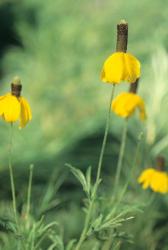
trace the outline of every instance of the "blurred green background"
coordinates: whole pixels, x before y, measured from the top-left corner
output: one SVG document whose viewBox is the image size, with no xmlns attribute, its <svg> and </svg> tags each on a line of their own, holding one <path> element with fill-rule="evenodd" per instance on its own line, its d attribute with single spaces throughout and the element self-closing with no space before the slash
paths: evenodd
<svg viewBox="0 0 168 250">
<path fill-rule="evenodd" d="M 34 197 L 42 195 L 48 184 L 59 180 L 62 185 L 58 195 L 58 204 L 61 204 L 56 215 L 67 229 L 67 238 L 78 235 L 80 230 L 82 197 L 83 194 L 78 184 L 70 174 L 64 164 L 68 162 L 84 170 L 91 164 L 95 170 L 103 136 L 111 86 L 100 82 L 100 73 L 104 60 L 115 50 L 116 38 L 116 24 L 122 19 L 126 19 L 129 24 L 129 34 L 128 51 L 134 54 L 141 61 L 142 73 L 139 92 L 145 101 L 148 115 L 148 120 L 144 123 L 139 122 L 137 115 L 130 119 L 123 177 L 129 175 L 129 167 L 132 161 L 132 156 L 140 131 L 144 133 L 142 146 L 137 168 L 137 175 L 144 166 L 152 166 L 157 155 L 162 153 L 168 159 L 168 130 L 167 121 L 168 99 L 168 57 L 167 53 L 168 45 L 168 6 L 165 0 L 154 1 L 150 0 L 134 1 L 87 0 L 83 1 L 65 0 L 18 0 L 0 1 L 0 54 L 1 58 L 0 65 L 0 79 L 1 95 L 9 91 L 12 78 L 16 75 L 21 76 L 23 87 L 23 96 L 29 100 L 32 109 L 33 117 L 32 121 L 26 128 L 20 131 L 15 125 L 14 138 L 13 160 L 16 172 L 18 196 L 22 198 L 22 194 L 19 190 L 27 185 L 28 166 L 33 163 L 35 167 L 34 176 Z M 146 212 L 149 219 L 149 225 L 144 229 L 145 220 L 139 219 L 141 223 L 137 224 L 137 229 L 129 229 L 135 232 L 135 238 L 139 236 L 143 240 L 137 239 L 138 243 L 128 249 L 153 249 L 162 239 L 162 249 L 167 249 L 163 239 L 164 233 L 162 233 L 157 243 L 153 242 L 154 229 L 158 216 L 168 222 L 168 218 L 166 214 L 168 201 L 166 197 L 159 197 L 160 202 L 156 204 L 156 217 L 155 210 L 150 219 L 150 214 Z M 123 124 L 123 120 L 113 115 L 105 154 L 103 170 L 106 185 L 110 187 L 114 172 L 117 159 Z M 1 121 L 0 126 L 1 147 L 0 162 L 1 197 L 7 201 L 10 197 L 10 186 L 8 182 L 7 166 L 9 135 L 9 125 Z M 127 83 L 117 87 L 117 93 L 128 88 Z M 149 199 L 140 188 L 140 199 L 144 201 Z M 147 243 L 143 242 L 144 237 L 151 240 Z M 135 186 L 137 176 L 136 174 L 133 181 Z M 160 207 L 165 208 L 159 214 Z M 50 217 L 55 216 L 55 210 L 53 215 L 51 211 Z M 53 190 L 54 198 L 57 188 Z M 68 213 L 72 214 L 71 220 Z M 136 226 L 132 224 L 132 228 Z"/>
</svg>

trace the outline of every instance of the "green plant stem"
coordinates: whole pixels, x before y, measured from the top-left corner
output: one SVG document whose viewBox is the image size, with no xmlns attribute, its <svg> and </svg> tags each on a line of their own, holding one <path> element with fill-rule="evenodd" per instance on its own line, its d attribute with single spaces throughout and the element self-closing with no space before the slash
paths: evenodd
<svg viewBox="0 0 168 250">
<path fill-rule="evenodd" d="M 131 170 L 130 168 L 130 173 L 128 177 L 125 185 L 121 193 L 121 197 L 120 200 L 121 200 L 125 193 L 129 184 L 131 178 L 134 170 L 136 166 L 137 162 L 137 158 L 139 153 L 142 139 L 143 133 L 142 131 L 139 136 L 137 145 L 135 151 L 134 156 L 135 154 L 134 159 L 132 163 Z"/>
<path fill-rule="evenodd" d="M 106 240 L 102 247 L 102 250 L 110 250 L 113 244 L 112 243 L 113 238 L 111 235 L 107 241 Z M 111 233 L 112 235 L 112 232 Z"/>
<path fill-rule="evenodd" d="M 99 183 L 100 183 L 100 177 L 102 165 L 105 148 L 107 140 L 107 136 L 108 134 L 110 121 L 111 109 L 111 103 L 113 99 L 114 95 L 115 88 L 115 84 L 113 84 L 112 90 L 111 94 L 109 107 L 106 120 L 106 124 L 105 129 L 103 141 L 101 149 L 99 158 L 97 171 L 96 180 L 93 191 L 92 195 L 92 199 L 90 201 L 88 211 L 86 216 L 85 221 L 84 227 L 79 240 L 76 246 L 75 250 L 79 250 L 84 240 L 85 240 L 88 229 L 89 224 L 92 213 L 93 208 Z"/>
<path fill-rule="evenodd" d="M 122 135 L 122 139 L 120 149 L 118 161 L 116 173 L 115 179 L 115 183 L 114 190 L 116 191 L 118 187 L 120 177 L 122 166 L 124 153 L 126 144 L 127 131 L 128 125 L 128 120 L 126 119 L 125 121 Z"/>
<path fill-rule="evenodd" d="M 143 133 L 141 132 L 139 136 L 137 145 L 135 151 L 134 155 L 135 155 L 134 159 L 133 160 L 132 167 L 131 165 L 130 173 L 123 188 L 119 197 L 116 204 L 116 210 L 118 206 L 118 205 L 121 201 L 125 194 L 130 181 L 131 177 L 133 173 L 133 171 L 136 165 L 138 154 L 139 153 L 141 144 L 142 138 Z"/>
<path fill-rule="evenodd" d="M 30 210 L 30 206 L 31 194 L 32 182 L 33 174 L 33 170 L 34 166 L 32 165 L 30 165 L 29 181 L 28 184 L 27 199 L 27 204 L 26 213 L 27 219 L 29 216 Z"/>
<path fill-rule="evenodd" d="M 12 197 L 13 209 L 16 225 L 18 225 L 17 213 L 16 204 L 16 195 L 15 188 L 14 177 L 12 163 L 12 155 L 13 139 L 13 124 L 12 122 L 10 127 L 9 144 L 9 152 L 8 163 L 9 169 L 10 179 L 11 187 Z"/>
<path fill-rule="evenodd" d="M 99 159 L 98 166 L 97 174 L 96 178 L 96 182 L 97 186 L 100 178 L 100 177 L 102 165 L 103 158 L 106 144 L 107 140 L 107 137 L 109 129 L 110 121 L 111 109 L 111 105 L 114 95 L 115 87 L 114 83 L 113 85 L 111 94 L 109 107 L 106 120 L 106 125 L 104 135 L 102 146 Z"/>
</svg>

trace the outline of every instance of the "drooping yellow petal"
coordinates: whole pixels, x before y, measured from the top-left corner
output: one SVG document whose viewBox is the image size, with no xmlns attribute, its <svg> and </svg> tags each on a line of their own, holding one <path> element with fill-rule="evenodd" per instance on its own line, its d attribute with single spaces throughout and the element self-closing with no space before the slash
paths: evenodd
<svg viewBox="0 0 168 250">
<path fill-rule="evenodd" d="M 151 184 L 152 176 L 154 175 L 155 171 L 153 168 L 149 168 L 149 169 L 144 170 L 138 178 L 138 181 L 141 185 L 142 184 L 143 189 L 144 189 L 148 188 Z"/>
<path fill-rule="evenodd" d="M 114 83 L 116 84 L 121 82 L 123 78 L 124 70 L 124 53 L 120 52 L 116 52 L 118 53 L 113 53 L 112 55 L 108 57 L 104 64 L 101 76 L 102 81 L 105 82 L 110 83 Z"/>
<path fill-rule="evenodd" d="M 101 79 L 103 82 L 110 83 L 118 84 L 119 83 L 122 81 L 126 81 L 130 83 L 132 83 L 136 81 L 140 76 L 140 63 L 134 56 L 129 53 L 119 52 L 115 52 L 117 53 L 114 53 L 106 59 L 105 63 L 104 63 L 101 75 Z"/>
<path fill-rule="evenodd" d="M 0 100 L 0 113 L 5 121 L 8 122 L 14 122 L 18 120 L 19 119 L 20 111 L 20 104 L 17 98 L 14 96 L 10 94 L 8 94 L 4 96 L 5 97 Z"/>
<path fill-rule="evenodd" d="M 140 76 L 140 63 L 132 54 L 128 53 L 124 53 L 124 58 L 125 62 L 124 65 L 125 73 L 123 81 L 124 79 L 124 81 L 128 81 L 130 83 L 134 83 Z"/>
<path fill-rule="evenodd" d="M 118 115 L 124 118 L 128 118 L 129 117 L 134 113 L 136 109 L 139 109 L 140 113 L 140 117 L 143 121 L 146 117 L 145 106 L 143 101 L 140 96 L 139 96 L 136 94 L 128 92 L 124 92 L 120 94 L 113 100 L 111 107 L 112 111 Z"/>
<path fill-rule="evenodd" d="M 126 107 L 125 109 L 126 105 L 127 102 L 128 98 L 128 97 L 127 93 L 122 93 L 119 95 L 113 100 L 112 105 L 112 110 L 118 115 L 124 118 L 127 118 L 128 117 L 128 113 Z"/>
<path fill-rule="evenodd" d="M 21 128 L 25 127 L 28 122 L 32 119 L 32 115 L 31 110 L 29 104 L 25 98 L 24 97 L 20 97 L 19 99 L 21 107 L 20 118 L 20 128 Z"/>
<path fill-rule="evenodd" d="M 166 172 L 155 170 L 157 169 L 150 168 L 145 170 L 144 170 L 139 177 L 138 180 L 139 183 L 142 184 L 143 189 L 145 189 L 149 187 L 155 192 L 158 192 L 163 194 L 168 193 L 168 176 Z"/>
<path fill-rule="evenodd" d="M 167 193 L 168 191 L 168 176 L 165 172 L 159 171 L 156 170 L 153 176 L 152 175 L 151 188 L 154 192 Z"/>
</svg>

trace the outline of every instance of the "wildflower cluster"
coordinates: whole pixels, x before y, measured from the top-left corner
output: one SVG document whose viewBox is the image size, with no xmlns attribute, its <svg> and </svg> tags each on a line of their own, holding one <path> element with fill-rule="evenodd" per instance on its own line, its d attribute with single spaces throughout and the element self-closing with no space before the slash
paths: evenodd
<svg viewBox="0 0 168 250">
<path fill-rule="evenodd" d="M 140 117 L 143 121 L 146 117 L 146 114 L 144 102 L 140 96 L 136 94 L 138 83 L 140 76 L 140 62 L 136 57 L 129 53 L 127 53 L 127 46 L 128 28 L 128 24 L 123 20 L 117 26 L 117 45 L 116 52 L 111 55 L 105 60 L 102 71 L 101 76 L 102 81 L 106 83 L 119 84 L 123 81 L 130 83 L 131 85 L 129 92 L 124 92 L 118 95 L 113 101 L 111 105 L 112 111 L 121 117 L 126 118 L 130 117 L 134 113 L 137 108 L 140 112 Z"/>
<path fill-rule="evenodd" d="M 101 76 L 102 81 L 106 83 L 110 83 L 114 85 L 120 84 L 123 81 L 130 83 L 129 92 L 122 92 L 112 101 L 111 106 L 111 110 L 117 115 L 125 119 L 131 117 L 137 109 L 139 112 L 139 116 L 141 120 L 145 120 L 147 116 L 146 115 L 145 103 L 141 97 L 137 93 L 138 85 L 141 73 L 140 70 L 140 63 L 136 57 L 129 53 L 127 53 L 128 24 L 124 21 L 121 21 L 117 26 L 117 45 L 116 52 L 111 55 L 105 60 L 102 71 Z M 155 192 L 166 193 L 168 192 L 168 176 L 166 172 L 162 168 L 156 169 L 150 168 L 145 170 L 144 170 L 138 179 L 138 182 L 141 183 L 143 188 L 145 189 L 149 187 Z M 123 155 L 124 151 L 126 136 L 126 128 L 123 137 L 123 141 L 121 147 L 119 162 L 117 168 L 117 173 L 116 175 L 117 179 L 116 183 L 117 183 L 120 175 Z"/>
<path fill-rule="evenodd" d="M 137 94 L 141 73 L 139 60 L 133 55 L 127 52 L 128 25 L 123 19 L 117 26 L 117 41 L 116 52 L 111 55 L 105 60 L 101 74 L 101 80 L 106 83 L 112 84 L 112 91 L 103 140 L 99 158 L 95 183 L 92 183 L 92 171 L 90 166 L 84 175 L 81 171 L 68 164 L 66 164 L 74 175 L 80 182 L 87 197 L 85 210 L 86 214 L 84 226 L 78 241 L 74 241 L 70 242 L 70 246 L 74 246 L 73 250 L 80 250 L 87 237 L 103 232 L 105 235 L 105 241 L 107 240 L 101 249 L 106 249 L 106 242 L 109 246 L 108 249 L 111 249 L 111 235 L 114 230 L 113 238 L 119 237 L 115 231 L 124 222 L 133 218 L 134 217 L 124 217 L 127 215 L 127 211 L 122 208 L 122 212 L 117 214 L 118 210 L 118 206 L 122 198 L 117 196 L 116 191 L 120 179 L 123 157 L 126 144 L 127 128 L 128 119 L 135 113 L 136 109 L 139 113 L 140 120 L 144 121 L 147 118 L 145 104 L 142 98 Z M 98 194 L 98 189 L 101 182 L 101 171 L 109 127 L 111 111 L 125 120 L 118 161 L 116 172 L 114 188 L 114 200 L 110 199 L 106 209 L 102 208 L 99 203 Z M 3 96 L 0 96 L 0 115 L 5 122 L 12 124 L 17 121 L 19 121 L 19 127 L 23 129 L 32 118 L 31 110 L 29 104 L 25 98 L 21 96 L 22 85 L 19 78 L 15 77 L 12 82 L 11 87 L 11 93 L 8 93 Z M 143 190 L 149 188 L 153 191 L 164 194 L 168 193 L 168 175 L 164 168 L 165 162 L 163 157 L 159 157 L 157 160 L 156 169 L 152 168 L 145 169 L 139 176 L 138 181 L 142 186 Z M 18 218 L 16 202 L 16 198 L 13 171 L 11 160 L 9 160 L 9 168 L 14 212 L 16 225 L 18 225 Z M 122 83 L 123 81 L 129 83 L 129 87 L 128 92 L 123 92 L 121 93 L 113 99 L 115 86 Z M 30 211 L 30 199 L 32 180 L 32 168 L 30 168 L 30 176 L 29 180 L 27 210 L 24 218 L 27 219 Z M 45 229 L 51 228 L 58 224 L 55 222 L 51 222 Z M 56 239 L 49 249 L 54 249 L 53 247 L 57 246 L 57 243 Z M 40 232 L 45 231 L 42 227 L 42 221 L 39 222 Z M 49 237 L 54 239 L 57 237 L 53 236 Z M 117 200 L 116 204 L 112 204 L 116 200 Z M 73 249 L 68 247 L 65 249 Z M 124 192 L 121 193 L 124 197 Z M 111 209 L 112 205 L 115 208 Z M 40 236 L 43 237 L 41 232 Z M 18 227 L 18 231 L 21 229 Z"/>
</svg>

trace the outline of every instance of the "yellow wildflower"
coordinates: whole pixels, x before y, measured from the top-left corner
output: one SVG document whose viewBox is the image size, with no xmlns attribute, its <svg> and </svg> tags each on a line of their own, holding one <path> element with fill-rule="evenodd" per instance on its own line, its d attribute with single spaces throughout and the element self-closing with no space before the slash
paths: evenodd
<svg viewBox="0 0 168 250">
<path fill-rule="evenodd" d="M 126 81 L 130 83 L 132 83 L 136 81 L 140 76 L 140 63 L 132 54 L 123 52 L 116 52 L 107 58 L 104 64 L 101 75 L 101 79 L 103 82 L 117 84 L 121 82 L 122 81 Z"/>
<path fill-rule="evenodd" d="M 31 110 L 29 104 L 25 98 L 21 96 L 20 97 L 21 87 L 20 80 L 17 78 L 15 78 L 11 86 L 13 88 L 12 89 L 11 93 L 8 93 L 3 96 L 0 96 L 0 115 L 5 121 L 10 123 L 15 122 L 18 120 L 20 121 L 19 127 L 21 128 L 25 127 L 25 126 L 32 118 Z"/>
<path fill-rule="evenodd" d="M 166 172 L 158 170 L 152 169 L 154 168 L 151 168 L 144 170 L 139 177 L 138 180 L 139 183 L 142 184 L 142 188 L 145 189 L 150 188 L 155 192 L 163 193 L 167 193 L 168 191 L 168 176 Z"/>
<path fill-rule="evenodd" d="M 120 94 L 113 100 L 113 101 L 111 106 L 112 110 L 115 113 L 120 116 L 124 118 L 128 118 L 129 117 L 134 113 L 136 109 L 138 109 L 140 113 L 140 119 L 143 120 L 146 118 L 146 115 L 144 102 L 140 96 L 134 93 L 128 92 L 124 92 Z"/>
</svg>

